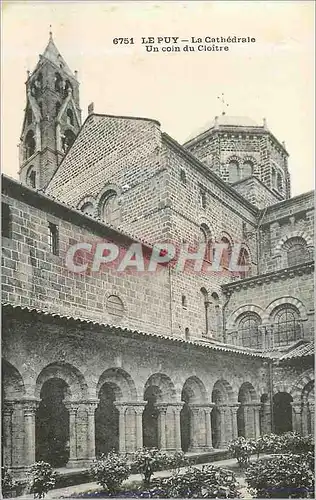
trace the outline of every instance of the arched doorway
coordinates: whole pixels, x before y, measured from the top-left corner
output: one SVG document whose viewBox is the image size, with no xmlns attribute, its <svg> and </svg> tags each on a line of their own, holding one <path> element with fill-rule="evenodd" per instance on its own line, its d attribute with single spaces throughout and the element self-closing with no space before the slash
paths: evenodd
<svg viewBox="0 0 316 500">
<path fill-rule="evenodd" d="M 237 423 L 234 421 L 235 415 L 232 411 L 231 405 L 235 403 L 236 406 L 236 398 L 230 385 L 226 380 L 220 379 L 214 384 L 212 394 L 212 401 L 215 405 L 211 413 L 212 435 L 212 444 L 213 448 L 225 448 L 237 433 Z"/>
<path fill-rule="evenodd" d="M 190 376 L 185 382 L 182 389 L 181 398 L 183 405 L 180 415 L 181 439 L 181 447 L 184 452 L 193 451 L 200 449 L 204 449 L 211 446 L 210 439 L 208 439 L 208 434 L 210 438 L 210 408 L 207 409 L 207 399 L 205 386 L 201 380 L 195 376 Z"/>
<path fill-rule="evenodd" d="M 119 451 L 119 413 L 114 404 L 116 399 L 115 388 L 110 383 L 104 383 L 101 387 L 98 396 L 99 400 L 99 404 L 95 412 L 95 428 L 96 450 L 96 456 L 100 456 L 102 454 L 106 454 L 112 450 Z"/>
<path fill-rule="evenodd" d="M 175 444 L 175 426 L 166 424 L 174 419 L 173 411 L 170 405 L 176 401 L 176 393 L 174 385 L 170 378 L 166 375 L 161 373 L 155 373 L 149 377 L 145 385 L 143 398 L 147 403 L 143 412 L 142 418 L 143 430 L 143 447 L 157 447 L 165 450 L 174 448 Z"/>
<path fill-rule="evenodd" d="M 142 422 L 143 424 L 143 447 L 154 448 L 152 447 L 158 448 L 158 419 L 159 413 L 156 407 L 157 400 L 159 399 L 159 388 L 154 386 L 150 386 L 145 390 L 144 399 L 147 403 L 143 412 Z"/>
<path fill-rule="evenodd" d="M 124 403 L 137 402 L 137 397 L 135 385 L 130 375 L 121 368 L 109 368 L 102 373 L 97 384 L 96 393 L 99 400 L 99 404 L 95 412 L 95 429 L 96 455 L 105 454 L 113 450 L 123 452 L 127 451 L 126 446 L 132 449 L 135 438 L 135 414 L 132 422 L 127 422 L 126 408 L 124 409 Z"/>
<path fill-rule="evenodd" d="M 257 398 L 255 390 L 251 383 L 246 382 L 241 385 L 238 395 L 238 401 L 240 405 L 237 411 L 237 429 L 238 437 L 253 438 L 256 436 L 256 432 L 259 432 L 259 413 L 257 414 L 257 408 L 259 412 L 259 407 L 255 407 L 255 403 L 257 402 Z M 255 428 L 258 426 L 258 429 Z"/>
<path fill-rule="evenodd" d="M 36 425 L 35 429 L 36 443 L 36 454 L 35 452 L 36 461 L 44 461 L 49 463 L 55 467 L 62 467 L 67 464 L 69 457 L 69 414 L 64 404 L 65 397 L 67 397 L 68 387 L 64 380 L 57 378 L 53 378 L 44 382 L 40 394 L 41 401 L 36 413 Z"/>
<path fill-rule="evenodd" d="M 279 392 L 273 396 L 273 408 L 274 430 L 275 434 L 281 434 L 293 430 L 292 423 L 292 410 L 291 403 L 293 399 L 291 395 L 285 392 Z"/>
</svg>

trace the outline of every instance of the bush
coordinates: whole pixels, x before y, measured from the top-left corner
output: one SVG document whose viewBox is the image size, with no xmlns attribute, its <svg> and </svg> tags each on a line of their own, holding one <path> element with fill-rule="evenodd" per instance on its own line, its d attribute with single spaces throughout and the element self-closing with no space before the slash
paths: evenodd
<svg viewBox="0 0 316 500">
<path fill-rule="evenodd" d="M 172 468 L 170 456 L 166 453 L 156 448 L 144 448 L 135 452 L 132 457 L 132 472 L 138 473 L 142 475 L 144 479 L 143 481 L 145 486 L 148 486 L 151 478 L 154 472 L 158 470 Z M 175 458 L 174 465 L 176 462 Z"/>
<path fill-rule="evenodd" d="M 176 452 L 168 456 L 166 466 L 170 469 L 174 470 L 178 472 L 181 467 L 188 466 L 189 464 L 189 460 L 185 455 L 183 452 Z"/>
<path fill-rule="evenodd" d="M 237 484 L 236 479 L 233 473 L 224 469 L 212 465 L 208 466 L 204 466 L 200 469 L 195 467 L 190 467 L 183 474 L 177 473 L 167 478 L 161 478 L 154 481 L 150 491 L 151 497 L 170 498 L 238 498 L 240 494 L 237 488 Z"/>
<path fill-rule="evenodd" d="M 12 490 L 14 486 L 14 483 L 12 475 L 6 466 L 2 466 L 1 469 L 1 475 L 2 491 L 6 492 Z"/>
<path fill-rule="evenodd" d="M 248 440 L 243 437 L 239 437 L 230 442 L 228 448 L 229 450 L 237 460 L 240 467 L 247 467 L 248 465 L 251 454 L 255 451 L 256 447 L 254 440 Z"/>
<path fill-rule="evenodd" d="M 314 441 L 311 435 L 307 436 L 303 436 L 296 432 L 288 432 L 279 436 L 280 442 L 280 452 L 287 453 L 291 453 L 297 454 L 310 452 L 314 452 Z"/>
<path fill-rule="evenodd" d="M 31 487 L 30 491 L 34 494 L 34 498 L 44 498 L 46 494 L 50 489 L 54 488 L 56 480 L 56 472 L 54 472 L 50 464 L 43 461 L 36 463 L 32 465 L 29 474 L 28 472 L 30 487 Z"/>
<path fill-rule="evenodd" d="M 112 495 L 117 493 L 123 481 L 129 477 L 130 473 L 130 466 L 128 465 L 126 457 L 118 455 L 114 451 L 102 456 L 94 462 L 90 469 L 91 474 L 98 484 L 99 484 Z"/>
<path fill-rule="evenodd" d="M 314 485 L 313 473 L 311 469 L 306 455 L 295 455 L 289 454 L 274 457 L 268 460 L 261 459 L 249 466 L 246 472 L 246 480 L 249 486 L 257 491 L 257 498 L 308 498 L 313 491 Z"/>
</svg>

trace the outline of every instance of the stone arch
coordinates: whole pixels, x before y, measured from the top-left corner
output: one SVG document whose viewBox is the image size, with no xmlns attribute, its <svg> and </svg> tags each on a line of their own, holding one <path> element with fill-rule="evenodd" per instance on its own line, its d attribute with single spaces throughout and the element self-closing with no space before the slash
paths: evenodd
<svg viewBox="0 0 316 500">
<path fill-rule="evenodd" d="M 38 376 L 36 382 L 34 396 L 38 399 L 40 399 L 41 390 L 45 382 L 54 378 L 63 380 L 68 387 L 67 400 L 72 401 L 79 401 L 87 398 L 88 391 L 86 382 L 83 375 L 77 368 L 70 364 L 61 362 L 55 362 L 44 367 Z"/>
<path fill-rule="evenodd" d="M 111 183 L 107 183 L 101 190 L 96 198 L 96 204 L 99 205 L 102 200 L 103 202 L 104 197 L 106 197 L 107 193 L 112 192 L 114 192 L 117 196 L 121 196 L 122 193 L 121 190 L 118 185 Z"/>
<path fill-rule="evenodd" d="M 161 373 L 155 373 L 150 376 L 146 382 L 144 388 L 144 395 L 149 387 L 155 387 L 156 391 L 157 402 L 175 402 L 176 396 L 176 390 L 174 384 L 171 380 L 169 376 Z"/>
<path fill-rule="evenodd" d="M 112 387 L 115 394 L 115 400 L 120 401 L 128 402 L 137 401 L 137 393 L 135 384 L 131 376 L 124 370 L 120 368 L 109 368 L 102 373 L 99 379 L 96 389 L 96 397 L 98 397 L 99 392 L 101 388 L 105 383 Z"/>
<path fill-rule="evenodd" d="M 288 391 L 292 396 L 294 401 L 295 400 L 300 400 L 300 399 L 302 395 L 303 391 L 307 384 L 314 381 L 314 371 L 311 367 L 309 370 L 307 370 L 302 374 L 298 377 L 292 386 L 287 385 L 288 389 L 287 393 Z"/>
<path fill-rule="evenodd" d="M 88 215 L 93 216 L 95 212 L 96 201 L 94 197 L 92 196 L 85 196 L 85 197 L 81 199 L 77 206 L 77 209 L 87 214 Z"/>
<path fill-rule="evenodd" d="M 240 307 L 231 314 L 227 321 L 227 330 L 231 330 L 235 328 L 236 326 L 236 321 L 242 314 L 250 312 L 251 313 L 256 313 L 262 320 L 263 316 L 263 310 L 259 305 L 253 304 L 247 304 L 245 305 Z"/>
<path fill-rule="evenodd" d="M 224 379 L 219 379 L 214 383 L 212 391 L 212 401 L 216 404 L 226 404 L 230 402 L 236 402 L 237 398 L 237 396 L 234 392 L 232 386 Z"/>
<path fill-rule="evenodd" d="M 312 239 L 307 232 L 303 231 L 294 230 L 281 237 L 276 246 L 274 250 L 275 255 L 280 254 L 282 250 L 283 245 L 285 244 L 287 240 L 289 240 L 293 238 L 301 238 L 305 241 L 307 246 L 313 246 L 313 241 Z"/>
<path fill-rule="evenodd" d="M 204 383 L 199 378 L 195 376 L 190 376 L 185 382 L 183 386 L 182 395 L 185 390 L 189 400 L 188 399 L 187 403 L 196 404 L 198 403 L 203 404 L 207 402 L 207 392 Z"/>
<path fill-rule="evenodd" d="M 246 381 L 241 385 L 239 390 L 238 397 L 239 402 L 244 403 L 254 403 L 259 402 L 258 396 L 256 391 L 254 387 L 250 382 Z"/>
<path fill-rule="evenodd" d="M 101 191 L 97 197 L 96 202 L 96 208 L 98 217 L 104 222 L 108 225 L 118 224 L 121 219 L 121 211 L 120 202 L 119 198 L 121 194 L 121 190 L 117 186 L 113 184 L 107 184 Z"/>
<path fill-rule="evenodd" d="M 7 400 L 18 399 L 22 398 L 26 394 L 24 381 L 18 369 L 6 360 L 2 358 L 2 397 Z"/>
<path fill-rule="evenodd" d="M 284 305 L 291 305 L 298 310 L 301 320 L 307 320 L 307 313 L 306 308 L 302 302 L 298 299 L 294 297 L 288 296 L 284 296 L 273 301 L 268 305 L 263 314 L 262 319 L 264 323 L 268 323 L 271 317 L 274 310 L 278 307 Z"/>
</svg>

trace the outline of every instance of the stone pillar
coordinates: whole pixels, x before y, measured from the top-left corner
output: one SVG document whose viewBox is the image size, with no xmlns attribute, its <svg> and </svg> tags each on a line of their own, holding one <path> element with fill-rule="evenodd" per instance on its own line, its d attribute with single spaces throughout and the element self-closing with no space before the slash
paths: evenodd
<svg viewBox="0 0 316 500">
<path fill-rule="evenodd" d="M 271 406 L 269 401 L 261 403 L 260 416 L 260 426 L 261 434 L 268 434 L 272 432 L 271 421 Z"/>
<path fill-rule="evenodd" d="M 295 431 L 301 433 L 302 431 L 302 424 L 301 417 L 302 407 L 301 402 L 291 402 L 292 410 L 292 423 L 293 431 Z"/>
<path fill-rule="evenodd" d="M 69 458 L 67 463 L 67 467 L 73 468 L 78 466 L 77 443 L 77 412 L 79 407 L 79 403 L 75 402 L 64 401 L 64 404 L 69 414 Z"/>
<path fill-rule="evenodd" d="M 213 403 L 205 407 L 204 406 L 205 422 L 205 428 L 206 426 L 205 433 L 205 447 L 207 451 L 209 451 L 213 449 L 212 444 L 212 437 L 211 418 L 211 414 L 212 410 L 215 405 L 214 403 Z"/>
<path fill-rule="evenodd" d="M 192 452 L 196 452 L 200 451 L 200 447 L 198 438 L 200 429 L 199 425 L 200 407 L 196 406 L 189 405 L 190 411 L 190 442 L 189 451 Z"/>
<path fill-rule="evenodd" d="M 308 405 L 306 401 L 305 400 L 302 404 L 301 413 L 302 433 L 303 436 L 307 435 L 309 432 L 309 412 Z"/>
<path fill-rule="evenodd" d="M 136 420 L 135 424 L 136 430 L 135 428 L 136 436 L 135 443 L 136 443 L 135 447 L 136 449 L 135 451 L 140 449 L 143 448 L 143 427 L 142 422 L 143 412 L 145 408 L 146 404 L 146 402 L 142 403 L 133 404 L 135 410 L 136 416 Z"/>
<path fill-rule="evenodd" d="M 260 426 L 260 417 L 261 403 L 258 403 L 253 405 L 254 417 L 254 436 L 256 439 L 260 437 L 261 433 Z"/>
<path fill-rule="evenodd" d="M 240 403 L 232 405 L 229 405 L 230 410 L 231 426 L 231 439 L 234 439 L 238 437 L 237 418 L 237 412 L 240 405 Z M 225 443 L 227 445 L 229 441 Z"/>
<path fill-rule="evenodd" d="M 169 430 L 167 441 L 167 449 L 171 451 L 182 451 L 181 444 L 181 429 L 180 416 L 181 410 L 183 406 L 183 402 L 179 403 L 168 403 L 168 407 L 166 416 L 167 418 L 166 425 Z"/>
<path fill-rule="evenodd" d="M 314 426 L 314 404 L 312 403 L 308 403 L 309 414 L 310 420 L 310 432 L 313 436 L 315 431 Z"/>
<path fill-rule="evenodd" d="M 119 453 L 124 454 L 126 453 L 126 417 L 125 417 L 127 406 L 125 403 L 117 402 L 113 403 L 118 410 L 119 414 Z"/>
<path fill-rule="evenodd" d="M 24 425 L 24 433 L 25 439 L 24 443 L 25 465 L 29 466 L 35 463 L 35 419 L 36 411 L 39 405 L 39 401 L 35 400 L 23 400 Z"/>
<path fill-rule="evenodd" d="M 3 410 L 3 418 L 2 422 L 3 428 L 3 441 L 2 445 L 3 449 L 3 454 L 4 466 L 11 467 L 13 462 L 12 458 L 13 452 L 13 425 L 12 418 L 14 401 L 4 401 Z"/>
<path fill-rule="evenodd" d="M 91 400 L 86 402 L 87 414 L 87 456 L 88 462 L 92 462 L 95 458 L 95 411 L 98 405 L 99 400 Z"/>
<path fill-rule="evenodd" d="M 160 404 L 156 405 L 156 407 L 159 412 L 158 419 L 158 446 L 160 450 L 166 451 L 166 444 L 167 446 L 166 439 L 166 414 L 168 405 L 166 404 Z"/>
</svg>

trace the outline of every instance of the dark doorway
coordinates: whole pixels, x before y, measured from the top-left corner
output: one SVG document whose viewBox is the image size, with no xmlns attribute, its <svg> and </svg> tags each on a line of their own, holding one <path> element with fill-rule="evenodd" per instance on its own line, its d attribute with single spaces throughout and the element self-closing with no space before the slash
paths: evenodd
<svg viewBox="0 0 316 500">
<path fill-rule="evenodd" d="M 292 431 L 292 412 L 291 403 L 293 400 L 291 396 L 287 393 L 283 392 L 278 392 L 280 393 L 275 394 L 273 398 L 273 405 L 274 427 L 274 432 L 277 434 L 286 433 L 284 432 Z"/>
<path fill-rule="evenodd" d="M 145 392 L 144 398 L 147 402 L 146 406 L 143 412 L 143 447 L 153 448 L 152 447 L 158 448 L 158 417 L 159 413 L 155 406 L 157 401 L 157 395 L 158 389 L 154 386 L 149 386 Z"/>
<path fill-rule="evenodd" d="M 211 418 L 212 438 L 212 444 L 213 448 L 219 448 L 221 443 L 221 417 L 219 409 L 216 407 L 214 407 L 211 412 Z"/>
<path fill-rule="evenodd" d="M 187 402 L 185 402 L 182 409 L 180 414 L 181 436 L 181 445 L 183 452 L 187 452 L 189 450 L 190 444 L 190 434 L 191 418 L 191 414 L 189 406 Z"/>
<path fill-rule="evenodd" d="M 69 414 L 63 402 L 67 391 L 67 385 L 63 380 L 54 378 L 44 382 L 40 395 L 41 399 L 39 407 L 36 413 L 36 427 L 35 431 L 36 439 L 36 461 L 44 461 L 49 463 L 55 467 L 62 467 L 67 464 L 69 457 Z"/>
<path fill-rule="evenodd" d="M 119 449 L 119 413 L 114 404 L 116 397 L 114 388 L 109 383 L 104 383 L 99 392 L 99 397 L 100 401 L 95 413 L 95 426 L 96 448 L 96 456 L 100 456 L 102 454 L 106 454 L 113 450 L 118 451 Z"/>
</svg>

